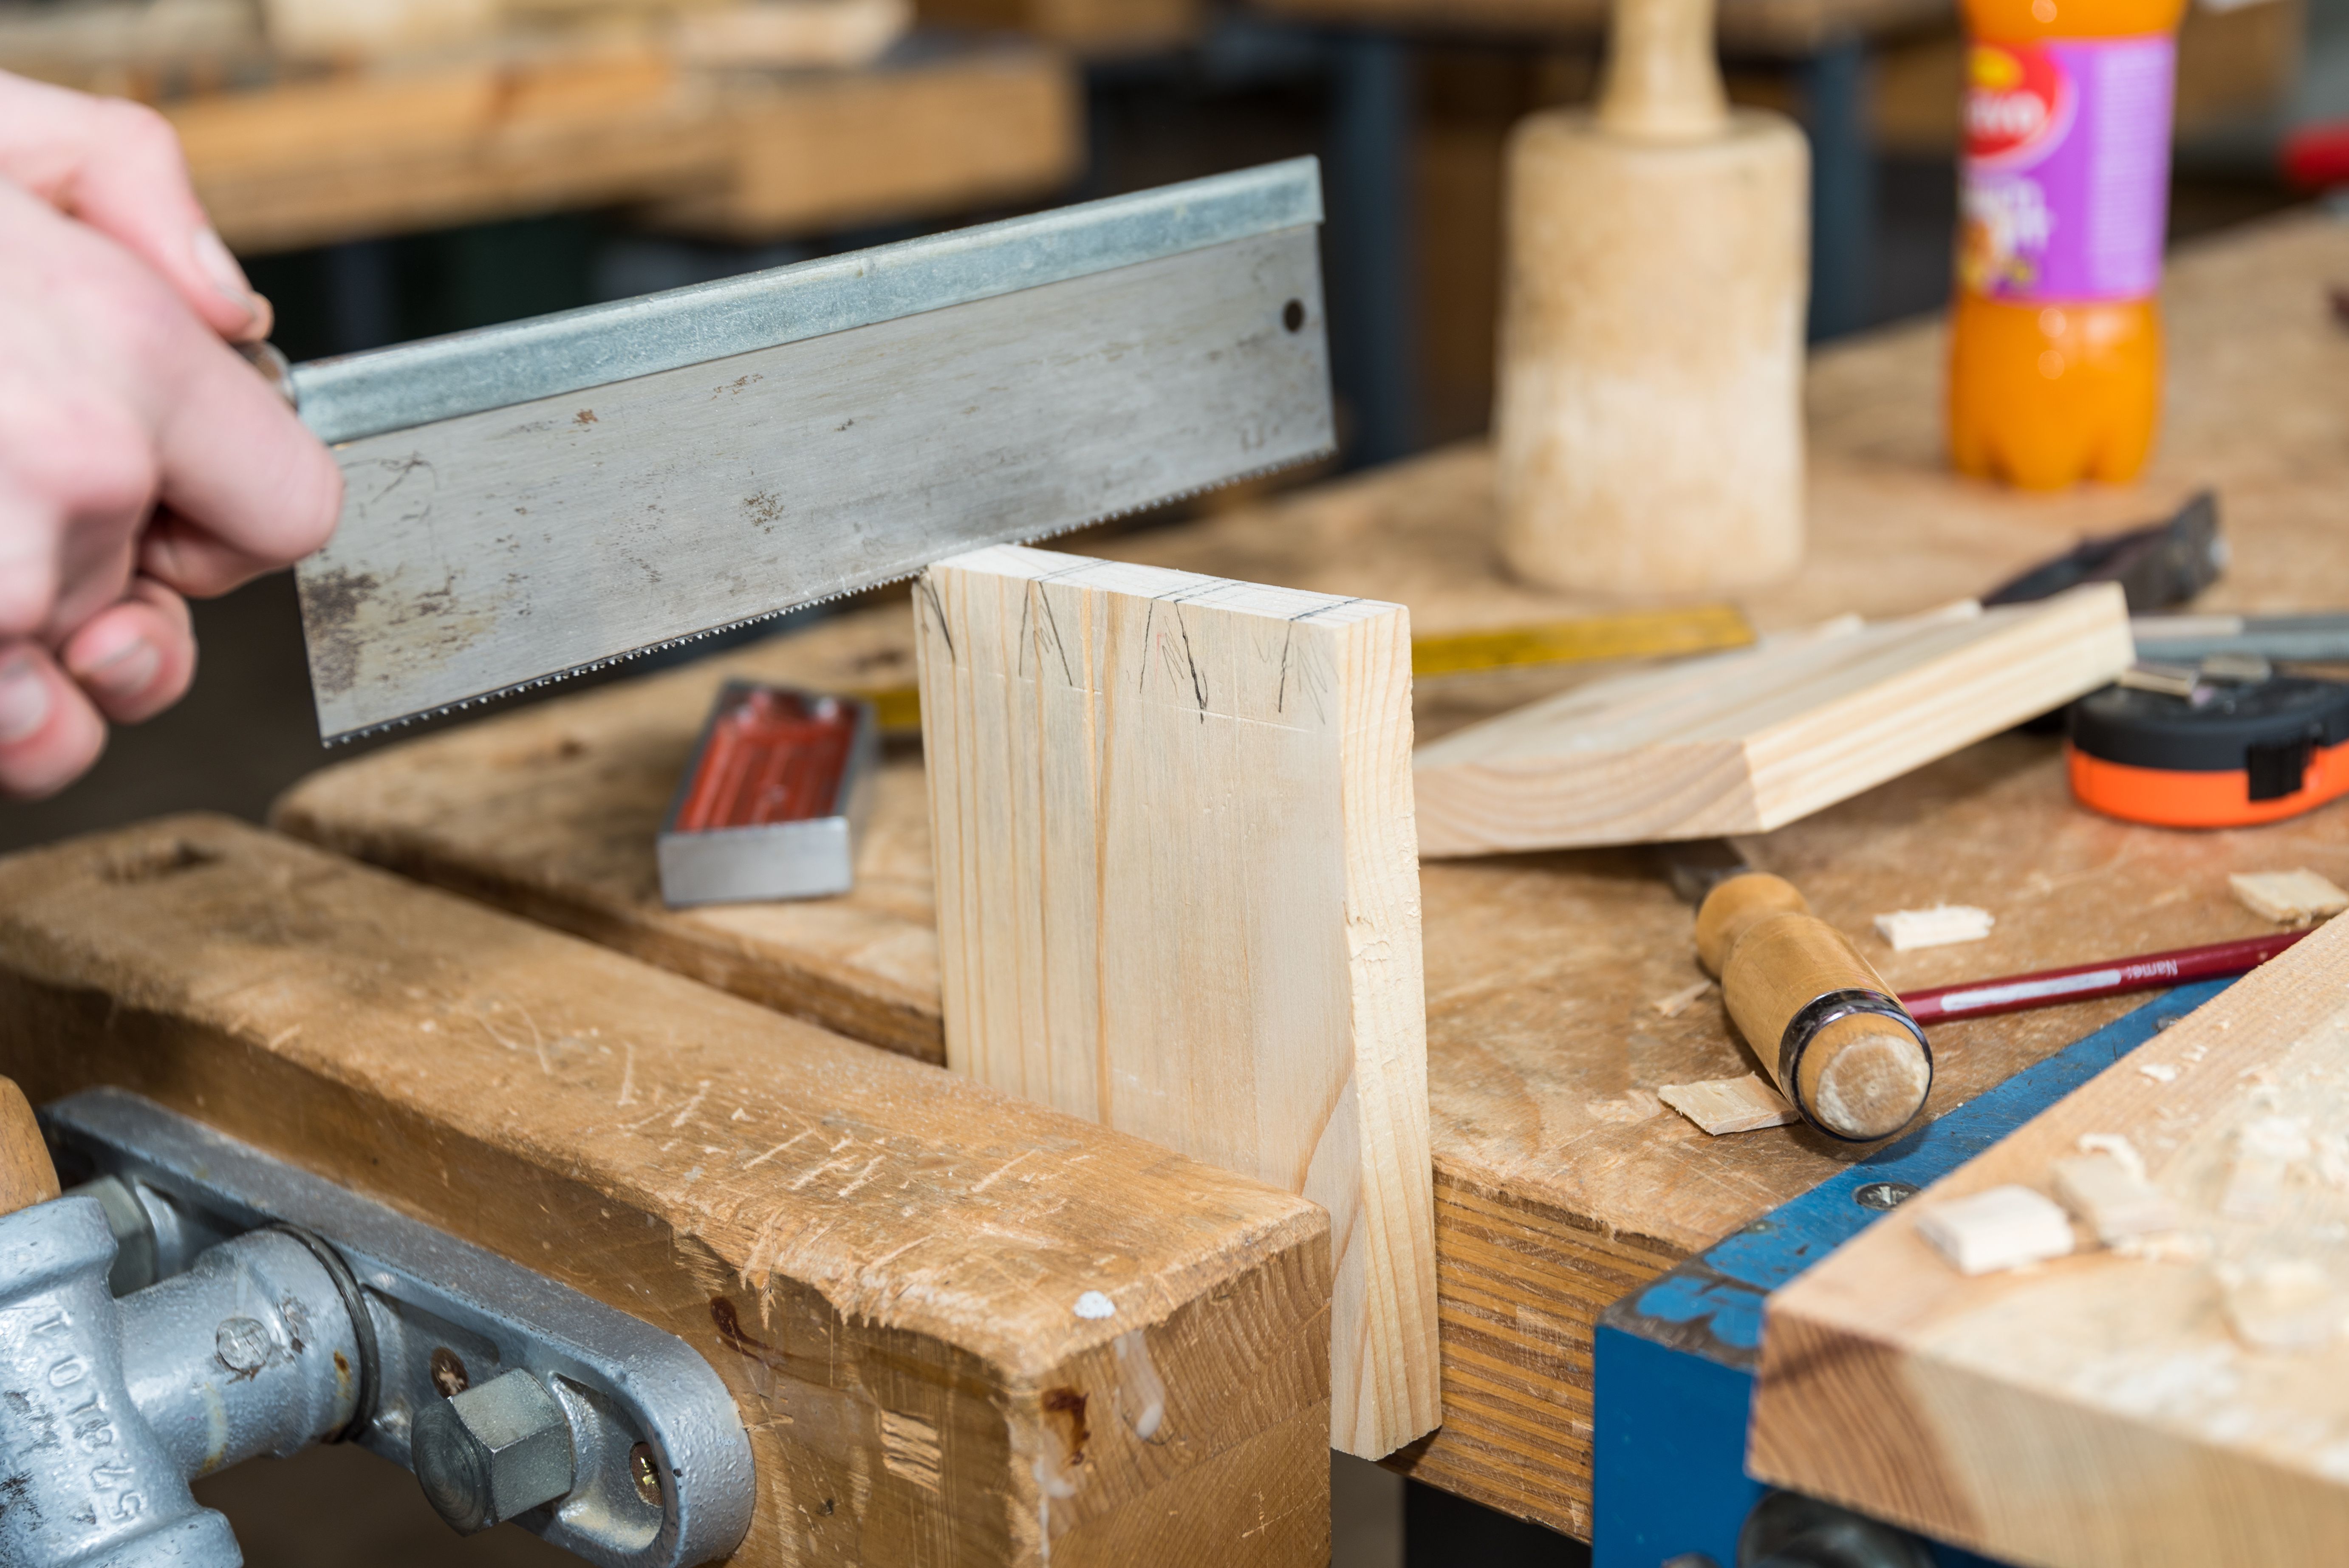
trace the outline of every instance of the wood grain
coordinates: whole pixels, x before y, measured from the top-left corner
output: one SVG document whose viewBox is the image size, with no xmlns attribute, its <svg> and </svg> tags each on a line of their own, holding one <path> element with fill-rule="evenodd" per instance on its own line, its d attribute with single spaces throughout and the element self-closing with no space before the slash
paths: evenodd
<svg viewBox="0 0 2349 1568">
<path fill-rule="evenodd" d="M 1397 1459 L 1418 1478 L 1557 1528 L 1588 1533 L 1588 1333 L 1600 1305 L 1841 1169 L 1846 1156 L 1799 1127 L 1709 1139 L 1654 1099 L 1654 1088 L 1754 1072 L 1713 994 L 1666 1018 L 1651 1004 L 1699 982 L 1689 915 L 1643 852 L 1605 849 L 1427 863 L 1421 875 L 1445 1425 Z M 863 612 L 708 663 L 452 730 L 320 772 L 279 806 L 287 827 L 898 1048 L 943 1057 L 919 758 L 891 756 L 854 893 L 822 903 L 670 913 L 659 907 L 651 842 L 701 715 L 729 673 L 858 690 L 906 684 L 913 673 L 911 614 L 901 603 Z M 1801 574 L 1746 603 L 1757 625 L 1779 632 L 1842 614 L 1910 614 L 1986 588 L 2087 533 L 2147 520 L 2207 481 L 2220 489 L 2234 556 L 2208 608 L 2278 611 L 2349 603 L 2349 537 L 2338 525 L 2349 463 L 2349 337 L 2329 326 L 2323 286 L 2349 273 L 2349 225 L 2301 217 L 2179 254 L 2166 295 L 2173 377 L 2162 454 L 2139 487 L 2027 499 L 1951 480 L 1940 466 L 1940 329 L 1908 327 L 1824 353 L 1809 373 L 1812 556 Z M 2053 742 L 2004 735 L 1744 844 L 1764 868 L 1790 879 L 1899 990 L 2244 936 L 2272 930 L 2230 899 L 2228 873 L 2306 867 L 2349 879 L 2349 811 L 2333 810 L 2253 831 L 2178 834 L 2095 819 L 2071 805 Z M 1525 624 L 1619 604 L 1525 588 L 1495 564 L 1489 452 L 1470 445 L 1197 523 L 1085 543 L 1089 552 L 1408 604 L 1419 634 Z M 1928 1115 L 1961 1103 L 2135 1005 L 2118 998 L 1935 1027 L 1936 1080 Z M 1413 695 L 1422 739 L 1573 685 L 1578 672 L 1552 669 L 1421 680 Z M 1894 954 L 1872 931 L 1874 915 L 1948 902 L 1987 908 L 1998 923 L 1982 943 Z"/>
<path fill-rule="evenodd" d="M 761 1492 L 742 1563 L 1321 1563 L 1327 1557 L 1327 1219 L 1287 1194 L 792 1020 L 512 917 L 224 820 L 191 816 L 67 843 L 0 861 L 0 1063 L 40 1099 L 100 1082 L 138 1091 L 678 1334 L 708 1357 L 734 1392 L 752 1439 Z M 1079 1314 L 1087 1291 L 1106 1297 L 1107 1315 Z"/>
<path fill-rule="evenodd" d="M 1426 1118 L 1424 1014 L 1410 782 L 1410 633 L 1400 605 L 1315 595 L 1031 549 L 999 546 L 932 565 L 915 592 L 948 1066 L 980 1080 L 1303 1194 L 1332 1215 L 1331 1445 L 1378 1459 L 1428 1431 L 1438 1420 L 1433 1243 Z"/>
<path fill-rule="evenodd" d="M 241 253 L 261 253 L 576 207 L 657 201 L 657 221 L 688 231 L 756 241 L 879 220 L 958 212 L 1056 190 L 1073 167 L 1079 142 L 1070 65 L 1046 50 L 1016 45 L 930 51 L 904 64 L 852 72 L 713 73 L 686 69 L 663 47 L 504 48 L 447 63 L 202 96 L 167 106 L 200 196 L 228 242 Z M 967 119 L 977 129 L 942 136 Z"/>
<path fill-rule="evenodd" d="M 721 178 L 705 188 L 667 192 L 642 214 L 656 226 L 746 242 L 936 214 L 962 213 L 1043 197 L 1066 186 L 1079 173 L 1084 141 L 1080 84 L 1071 65 L 1054 50 L 996 43 L 983 47 L 913 52 L 907 61 L 859 71 L 731 77 L 726 110 L 730 155 Z"/>
<path fill-rule="evenodd" d="M 1442 857 L 1766 832 L 2108 684 L 2134 659 L 2122 592 L 2107 584 L 2077 589 L 2041 604 L 1933 614 L 1612 676 L 1458 730 L 1423 748 L 1415 766 L 1424 856 Z"/>
<path fill-rule="evenodd" d="M 2340 1336 L 2349 1298 L 2349 1202 L 2340 1188 L 2349 1140 L 2349 1072 L 2343 1069 L 2349 928 L 2329 928 L 2300 944 L 1900 1208 L 1769 1300 L 1749 1462 L 1755 1474 L 2007 1561 L 2079 1568 L 2226 1560 L 2282 1565 L 2335 1562 L 2349 1514 L 2342 1457 L 2349 1449 L 2349 1346 Z M 1918 1233 L 1938 1207 L 2008 1184 L 2050 1192 L 2055 1165 L 2096 1134 L 2127 1138 L 2186 1220 L 2164 1251 L 2095 1250 L 2010 1273 L 1961 1277 Z M 2293 1122 L 2302 1151 L 2284 1164 L 2272 1212 L 2242 1212 L 2231 1185 L 2265 1123 Z M 2318 1316 L 2304 1349 L 2264 1343 L 2244 1299 L 2280 1280 L 2293 1308 Z"/>
<path fill-rule="evenodd" d="M 182 143 L 198 195 L 230 244 L 250 253 L 644 197 L 679 181 L 715 176 L 730 153 L 721 107 L 709 83 L 687 76 L 657 51 L 624 49 L 504 59 L 488 58 L 358 78 L 291 83 L 186 100 L 165 110 Z"/>
<path fill-rule="evenodd" d="M 21 1088 L 12 1079 L 0 1078 L 0 1213 L 7 1213 L 59 1197 L 60 1183 L 32 1109 Z"/>
</svg>

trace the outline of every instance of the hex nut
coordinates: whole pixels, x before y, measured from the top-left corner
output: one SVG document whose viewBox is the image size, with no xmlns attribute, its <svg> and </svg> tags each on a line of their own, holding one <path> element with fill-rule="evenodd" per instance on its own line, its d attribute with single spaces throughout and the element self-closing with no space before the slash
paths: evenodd
<svg viewBox="0 0 2349 1568">
<path fill-rule="evenodd" d="M 570 1493 L 574 1480 L 573 1436 L 561 1406 L 532 1373 L 516 1370 L 427 1407 L 414 1417 L 410 1436 L 412 1465 L 429 1503 L 460 1534 L 473 1534 Z"/>
</svg>

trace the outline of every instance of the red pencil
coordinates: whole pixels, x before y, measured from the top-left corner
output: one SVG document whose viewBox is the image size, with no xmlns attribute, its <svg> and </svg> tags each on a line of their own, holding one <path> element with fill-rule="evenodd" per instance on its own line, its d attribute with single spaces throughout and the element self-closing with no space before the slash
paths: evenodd
<svg viewBox="0 0 2349 1568">
<path fill-rule="evenodd" d="M 1953 1021 L 2245 974 L 2311 934 L 2306 929 L 2023 975 L 1993 978 L 1905 993 L 1899 998 L 1912 1018 L 1920 1024 Z"/>
</svg>

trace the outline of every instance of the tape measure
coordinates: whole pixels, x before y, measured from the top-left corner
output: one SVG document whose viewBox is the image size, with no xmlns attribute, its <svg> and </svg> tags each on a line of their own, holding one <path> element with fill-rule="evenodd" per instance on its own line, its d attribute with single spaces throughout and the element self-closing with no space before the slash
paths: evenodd
<svg viewBox="0 0 2349 1568">
<path fill-rule="evenodd" d="M 2290 674 L 2239 682 L 2207 680 L 2188 669 L 2168 682 L 2141 679 L 2106 688 L 2073 706 L 2066 752 L 2070 783 L 2076 799 L 2095 810 L 2127 820 L 2168 827 L 2211 828 L 2253 825 L 2292 817 L 2349 792 L 2349 684 Z"/>
</svg>

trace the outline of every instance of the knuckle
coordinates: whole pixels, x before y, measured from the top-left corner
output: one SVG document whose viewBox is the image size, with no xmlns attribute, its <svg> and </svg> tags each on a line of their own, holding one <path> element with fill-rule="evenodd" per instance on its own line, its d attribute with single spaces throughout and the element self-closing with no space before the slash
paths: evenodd
<svg viewBox="0 0 2349 1568">
<path fill-rule="evenodd" d="M 110 144 L 146 160 L 164 154 L 176 160 L 180 145 L 176 131 L 166 118 L 150 106 L 125 99 L 104 99 L 107 120 L 103 130 Z"/>
<path fill-rule="evenodd" d="M 48 500 L 67 520 L 143 512 L 152 503 L 160 484 L 159 464 L 152 444 L 137 422 L 100 400 L 83 401 L 75 415 L 25 433 L 32 438 L 13 445 L 7 459 L 20 486 Z"/>
</svg>

